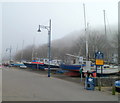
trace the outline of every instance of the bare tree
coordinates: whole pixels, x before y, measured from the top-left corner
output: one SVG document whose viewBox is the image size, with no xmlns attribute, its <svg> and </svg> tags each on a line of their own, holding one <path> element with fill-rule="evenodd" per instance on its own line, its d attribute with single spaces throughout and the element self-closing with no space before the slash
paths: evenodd
<svg viewBox="0 0 120 103">
<path fill-rule="evenodd" d="M 102 33 L 103 32 L 92 30 L 88 30 L 90 31 L 87 31 L 88 40 L 88 44 L 89 58 L 92 59 L 93 59 L 96 51 L 100 51 L 104 53 L 104 59 L 108 61 L 112 61 L 111 60 L 113 53 L 117 53 L 118 45 L 119 43 L 117 41 L 118 34 L 112 36 L 114 37 L 111 39 Z M 57 41 L 55 42 L 56 44 L 54 47 L 52 44 L 51 51 L 51 58 L 54 59 L 60 59 L 64 61 L 66 61 L 67 57 L 66 59 L 66 54 L 70 54 L 77 55 L 81 56 L 86 57 L 86 48 L 85 50 L 86 46 L 85 43 L 86 38 L 85 34 L 82 31 L 80 32 L 79 33 L 80 34 L 78 38 L 74 41 L 71 40 L 71 42 L 70 41 L 69 39 L 69 44 L 67 44 L 68 42 L 68 38 L 67 38 L 66 42 L 64 38 L 64 43 L 57 43 Z M 43 45 L 35 48 L 37 49 L 34 50 L 34 54 L 33 54 L 35 58 L 47 58 L 48 56 L 48 45 L 46 44 Z M 23 59 L 29 61 L 31 61 L 32 56 L 33 46 L 31 45 L 27 47 L 24 50 L 23 55 Z M 19 51 L 15 56 L 16 59 L 19 60 L 20 60 L 21 51 Z M 62 42 L 62 38 L 61 41 L 58 42 Z M 75 34 L 74 34 L 72 35 L 77 35 Z M 78 35 L 78 33 L 76 34 Z M 71 47 L 70 44 L 71 43 Z"/>
</svg>

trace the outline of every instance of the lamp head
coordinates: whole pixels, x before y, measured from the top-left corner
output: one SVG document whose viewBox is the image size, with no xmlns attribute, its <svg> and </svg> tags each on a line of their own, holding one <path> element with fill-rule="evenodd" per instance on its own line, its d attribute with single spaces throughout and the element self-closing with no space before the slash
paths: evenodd
<svg viewBox="0 0 120 103">
<path fill-rule="evenodd" d="M 40 28 L 40 24 L 39 27 L 38 32 L 41 32 Z"/>
</svg>

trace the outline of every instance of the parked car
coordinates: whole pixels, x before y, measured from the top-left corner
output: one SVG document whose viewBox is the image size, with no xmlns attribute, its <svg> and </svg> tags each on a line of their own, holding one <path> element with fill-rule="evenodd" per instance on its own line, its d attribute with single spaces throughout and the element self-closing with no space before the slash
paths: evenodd
<svg viewBox="0 0 120 103">
<path fill-rule="evenodd" d="M 22 66 L 19 67 L 25 69 L 28 67 L 24 65 Z"/>
</svg>

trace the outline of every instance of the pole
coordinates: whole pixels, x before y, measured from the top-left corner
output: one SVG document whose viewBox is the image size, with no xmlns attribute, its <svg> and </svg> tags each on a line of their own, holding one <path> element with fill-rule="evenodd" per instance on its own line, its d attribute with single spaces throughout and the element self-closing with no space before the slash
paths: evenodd
<svg viewBox="0 0 120 103">
<path fill-rule="evenodd" d="M 49 26 L 39 25 L 38 33 L 39 32 L 41 32 L 40 27 L 48 30 L 48 56 L 49 60 L 48 71 L 48 77 L 50 77 L 50 67 L 51 55 L 51 18 L 49 21 Z"/>
<path fill-rule="evenodd" d="M 106 10 L 103 10 L 104 16 L 104 20 L 105 32 L 105 37 L 107 35 L 106 28 L 106 19 L 105 14 L 106 16 L 105 11 Z"/>
<path fill-rule="evenodd" d="M 104 25 L 105 33 L 105 37 L 108 45 L 107 35 L 106 28 L 106 14 L 105 10 L 103 10 L 104 20 Z M 109 52 L 107 52 L 106 55 L 107 63 L 108 61 Z M 107 51 L 108 47 L 105 48 L 106 50 Z"/>
<path fill-rule="evenodd" d="M 23 39 L 22 48 L 21 58 L 21 62 L 22 62 L 23 56 L 23 51 L 24 41 Z"/>
<path fill-rule="evenodd" d="M 82 72 L 81 70 L 81 81 L 82 83 L 82 78 L 83 66 L 82 67 L 83 62 L 81 65 Z"/>
<path fill-rule="evenodd" d="M 103 78 L 103 66 L 101 66 L 101 75 Z"/>
<path fill-rule="evenodd" d="M 84 20 L 85 30 L 86 32 L 86 17 L 85 8 L 85 4 L 83 4 L 84 12 Z"/>
<path fill-rule="evenodd" d="M 97 76 L 97 64 L 96 66 L 96 78 Z"/>
<path fill-rule="evenodd" d="M 33 45 L 32 54 L 32 58 L 31 59 L 33 60 L 34 55 L 35 43 L 35 38 L 33 38 Z"/>
<path fill-rule="evenodd" d="M 48 54 L 49 59 L 48 72 L 48 77 L 50 77 L 50 67 L 51 55 L 51 20 L 50 18 L 49 25 L 48 35 L 49 37 L 48 48 L 49 48 L 48 53 L 49 55 Z"/>
<path fill-rule="evenodd" d="M 107 33 L 106 24 L 106 12 L 107 11 L 103 10 L 104 18 L 104 24 L 105 32 L 105 36 L 107 44 L 108 45 Z M 110 56 L 109 51 L 107 51 L 108 49 L 108 47 L 105 48 L 107 52 L 106 52 L 106 57 L 108 63 L 109 60 L 109 54 Z"/>
<path fill-rule="evenodd" d="M 87 35 L 86 22 L 86 15 L 85 8 L 85 4 L 83 4 L 84 14 L 84 20 L 85 30 L 86 42 L 86 70 L 90 69 L 87 67 L 88 55 L 88 42 L 87 38 L 88 40 Z"/>
<path fill-rule="evenodd" d="M 10 45 L 10 64 L 11 62 L 11 55 L 12 47 Z"/>
<path fill-rule="evenodd" d="M 16 49 L 16 55 L 18 51 L 18 43 Z M 17 61 L 17 58 L 14 59 Z"/>
<path fill-rule="evenodd" d="M 86 61 L 88 61 L 88 46 L 87 35 L 86 22 L 86 15 L 85 4 L 83 4 L 84 12 L 84 21 L 85 29 L 86 41 Z"/>
</svg>

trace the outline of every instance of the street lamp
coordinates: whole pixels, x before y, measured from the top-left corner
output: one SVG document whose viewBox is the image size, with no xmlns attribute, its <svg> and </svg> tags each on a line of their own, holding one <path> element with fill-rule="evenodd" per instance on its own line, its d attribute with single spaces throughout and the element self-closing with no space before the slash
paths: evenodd
<svg viewBox="0 0 120 103">
<path fill-rule="evenodd" d="M 49 26 L 39 25 L 38 33 L 39 32 L 41 32 L 41 28 L 49 30 L 48 31 L 48 49 L 49 47 L 48 52 L 49 61 L 48 70 L 48 77 L 50 77 L 50 67 L 51 55 L 51 18 L 49 21 Z"/>
</svg>

